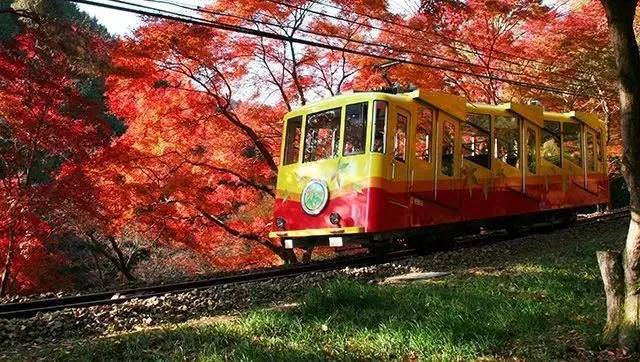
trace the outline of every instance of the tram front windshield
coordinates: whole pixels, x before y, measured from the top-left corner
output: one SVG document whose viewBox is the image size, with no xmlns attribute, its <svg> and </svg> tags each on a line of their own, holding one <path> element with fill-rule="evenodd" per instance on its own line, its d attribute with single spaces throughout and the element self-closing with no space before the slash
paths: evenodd
<svg viewBox="0 0 640 362">
<path fill-rule="evenodd" d="M 308 115 L 306 122 L 304 152 L 303 162 L 309 162 L 333 158 L 338 156 L 340 141 L 340 132 L 341 108 L 337 108 Z"/>
</svg>

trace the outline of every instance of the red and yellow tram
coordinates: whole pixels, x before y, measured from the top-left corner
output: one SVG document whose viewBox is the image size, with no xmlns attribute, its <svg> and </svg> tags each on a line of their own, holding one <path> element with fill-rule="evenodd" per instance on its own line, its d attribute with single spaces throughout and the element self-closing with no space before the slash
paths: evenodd
<svg viewBox="0 0 640 362">
<path fill-rule="evenodd" d="M 595 115 L 581 112 L 558 113 L 544 112 L 541 106 L 513 103 L 493 105 L 469 103 L 462 97 L 434 92 L 415 91 L 406 93 L 365 92 L 344 94 L 304 106 L 287 114 L 285 118 L 275 211 L 275 229 L 269 237 L 282 239 L 288 248 L 309 243 L 340 246 L 350 242 L 361 243 L 376 242 L 400 235 L 422 235 L 441 230 L 464 230 L 468 225 L 491 224 L 515 225 L 551 215 L 570 215 L 581 209 L 609 203 L 609 189 L 604 151 L 607 128 Z"/>
</svg>

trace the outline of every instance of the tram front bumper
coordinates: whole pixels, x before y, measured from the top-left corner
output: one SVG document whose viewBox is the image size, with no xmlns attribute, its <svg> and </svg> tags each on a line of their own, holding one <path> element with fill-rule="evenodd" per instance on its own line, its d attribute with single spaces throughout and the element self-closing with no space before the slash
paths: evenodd
<svg viewBox="0 0 640 362">
<path fill-rule="evenodd" d="M 344 240 L 343 236 L 348 235 L 362 234 L 365 230 L 364 227 L 358 226 L 353 226 L 351 227 L 338 227 L 314 229 L 292 230 L 275 231 L 269 233 L 269 238 L 279 238 L 284 239 L 285 248 L 290 249 L 294 247 L 294 239 L 313 239 L 323 245 L 322 241 L 327 240 L 329 246 L 336 247 L 340 247 L 344 245 Z"/>
</svg>

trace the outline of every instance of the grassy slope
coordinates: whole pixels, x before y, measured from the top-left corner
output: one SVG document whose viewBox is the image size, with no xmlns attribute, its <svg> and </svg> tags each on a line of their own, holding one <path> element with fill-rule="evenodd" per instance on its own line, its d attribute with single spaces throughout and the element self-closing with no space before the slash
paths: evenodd
<svg viewBox="0 0 640 362">
<path fill-rule="evenodd" d="M 605 313 L 603 294 L 595 257 L 595 250 L 620 247 L 624 238 L 626 223 L 621 221 L 526 238 L 516 247 L 510 246 L 508 251 L 494 251 L 493 260 L 479 261 L 477 268 L 458 270 L 452 278 L 401 286 L 361 284 L 346 280 L 335 280 L 320 288 L 311 289 L 297 307 L 276 310 L 264 309 L 251 311 L 231 320 L 207 324 L 186 324 L 170 328 L 142 331 L 73 347 L 70 354 L 51 350 L 49 355 L 61 358 L 124 360 L 136 359 L 239 360 L 312 360 L 329 359 L 350 360 L 411 359 L 438 360 L 517 357 L 533 360 L 566 359 L 581 359 L 589 357 L 588 351 L 601 349 L 598 340 Z"/>
</svg>

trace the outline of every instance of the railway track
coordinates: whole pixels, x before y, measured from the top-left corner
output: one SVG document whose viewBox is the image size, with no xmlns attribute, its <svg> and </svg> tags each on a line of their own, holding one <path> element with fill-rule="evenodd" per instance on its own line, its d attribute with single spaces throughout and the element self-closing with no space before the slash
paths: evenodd
<svg viewBox="0 0 640 362">
<path fill-rule="evenodd" d="M 39 313 L 44 313 L 73 308 L 82 308 L 94 306 L 118 304 L 134 299 L 141 299 L 164 295 L 170 293 L 178 293 L 224 285 L 228 285 L 290 277 L 306 273 L 335 270 L 347 267 L 361 267 L 390 262 L 417 255 L 418 251 L 411 249 L 406 249 L 391 252 L 383 256 L 369 255 L 360 256 L 355 258 L 344 259 L 272 269 L 249 273 L 231 275 L 203 280 L 104 292 L 14 303 L 0 304 L 0 318 L 5 319 L 32 317 Z M 484 235 L 472 235 L 456 241 L 455 249 L 461 249 L 503 241 L 512 237 L 505 233 L 495 232 Z M 606 214 L 581 218 L 571 223 L 570 226 L 589 224 L 612 220 L 627 217 L 630 212 L 626 209 L 619 209 Z"/>
<path fill-rule="evenodd" d="M 81 308 L 102 305 L 118 304 L 137 298 L 148 298 L 173 293 L 185 292 L 222 285 L 227 285 L 268 280 L 278 278 L 291 277 L 305 273 L 327 271 L 350 267 L 356 267 L 372 265 L 382 262 L 380 257 L 369 255 L 360 257 L 326 262 L 297 265 L 293 267 L 284 267 L 249 273 L 226 276 L 203 280 L 137 288 L 47 299 L 36 300 L 24 302 L 4 304 L 0 305 L 0 318 L 8 319 L 15 318 L 27 318 L 37 314 L 72 308 Z M 415 255 L 414 250 L 404 250 L 391 253 L 383 261 L 387 262 Z"/>
</svg>

